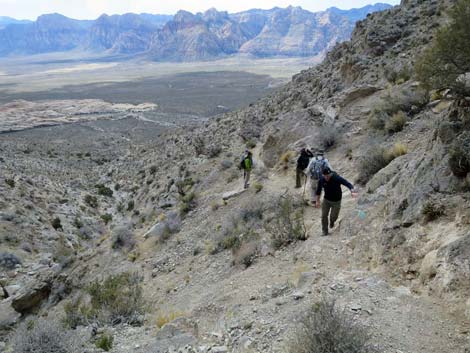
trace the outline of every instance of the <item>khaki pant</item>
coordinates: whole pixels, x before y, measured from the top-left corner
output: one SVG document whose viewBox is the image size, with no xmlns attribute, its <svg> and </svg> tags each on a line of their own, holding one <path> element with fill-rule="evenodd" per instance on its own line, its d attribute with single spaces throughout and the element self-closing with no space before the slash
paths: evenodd
<svg viewBox="0 0 470 353">
<path fill-rule="evenodd" d="M 249 185 L 251 170 L 244 170 L 244 188 L 247 189 Z"/>
<path fill-rule="evenodd" d="M 315 202 L 317 196 L 316 194 L 317 186 L 318 188 L 319 179 L 316 179 L 312 177 L 310 177 L 310 187 L 311 201 L 314 202 Z"/>
<path fill-rule="evenodd" d="M 302 186 L 302 182 L 303 178 L 307 178 L 306 177 L 302 169 L 298 169 L 297 167 L 296 172 L 296 188 L 300 188 Z"/>
<path fill-rule="evenodd" d="M 336 202 L 327 200 L 328 199 L 323 199 L 322 208 L 322 230 L 324 235 L 328 234 L 328 226 L 329 224 L 331 229 L 332 227 L 338 218 L 340 212 L 341 204 L 341 200 Z M 328 219 L 328 215 L 329 217 L 329 222 Z"/>
</svg>

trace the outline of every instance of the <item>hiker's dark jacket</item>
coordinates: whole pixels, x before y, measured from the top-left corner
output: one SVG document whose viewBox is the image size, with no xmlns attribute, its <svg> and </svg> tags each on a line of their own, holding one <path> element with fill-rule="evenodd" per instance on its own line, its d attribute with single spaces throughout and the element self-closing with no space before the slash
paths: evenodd
<svg viewBox="0 0 470 353">
<path fill-rule="evenodd" d="M 318 186 L 316 191 L 316 195 L 321 195 L 321 191 L 323 187 L 325 193 L 324 198 L 330 201 L 336 202 L 342 200 L 342 194 L 341 185 L 347 186 L 346 187 L 351 190 L 354 189 L 353 185 L 345 179 L 338 175 L 333 173 L 329 181 L 328 181 L 322 176 L 319 181 Z"/>
<path fill-rule="evenodd" d="M 297 161 L 297 169 L 303 170 L 307 168 L 308 165 L 310 160 L 313 156 L 312 152 L 308 150 L 307 150 L 302 151 Z"/>
</svg>

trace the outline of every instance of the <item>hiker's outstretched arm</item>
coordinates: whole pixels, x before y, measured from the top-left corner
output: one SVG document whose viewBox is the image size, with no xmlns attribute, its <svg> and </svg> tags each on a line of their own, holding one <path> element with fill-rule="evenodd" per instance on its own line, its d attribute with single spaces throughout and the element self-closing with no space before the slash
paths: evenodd
<svg viewBox="0 0 470 353">
<path fill-rule="evenodd" d="M 338 180 L 341 184 L 345 186 L 352 192 L 354 190 L 354 186 L 348 181 L 342 177 L 338 175 Z"/>
</svg>

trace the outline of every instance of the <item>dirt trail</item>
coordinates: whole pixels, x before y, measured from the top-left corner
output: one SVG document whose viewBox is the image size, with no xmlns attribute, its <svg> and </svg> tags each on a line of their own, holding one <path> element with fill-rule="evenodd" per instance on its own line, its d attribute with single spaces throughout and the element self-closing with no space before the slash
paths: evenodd
<svg viewBox="0 0 470 353">
<path fill-rule="evenodd" d="M 352 250 L 347 245 L 348 238 L 339 234 L 342 219 L 349 217 L 357 217 L 362 222 L 373 222 L 373 220 L 360 218 L 357 200 L 352 198 L 349 192 L 343 187 L 342 209 L 336 226 L 327 237 L 321 236 L 321 210 L 309 206 L 305 208 L 305 216 L 309 239 L 295 245 L 293 262 L 291 251 L 280 252 L 275 259 L 262 260 L 256 266 L 256 270 L 248 277 L 253 284 L 263 282 L 264 273 L 268 271 L 281 277 L 286 274 L 300 276 L 299 272 L 312 273 L 315 278 L 313 287 L 298 285 L 298 290 L 320 294 L 327 293 L 337 298 L 338 302 L 371 327 L 377 342 L 387 342 L 383 348 L 386 353 L 466 353 L 465 347 L 470 348 L 470 338 L 468 334 L 468 328 L 458 324 L 455 319 L 447 314 L 436 300 L 428 297 L 415 295 L 406 286 L 394 287 L 381 273 L 372 273 L 352 262 Z M 294 190 L 294 180 L 292 175 L 283 175 L 273 172 L 264 184 L 265 192 L 279 194 L 279 191 L 288 189 L 291 194 L 302 194 L 303 188 Z M 308 182 L 304 198 L 310 200 Z M 333 165 L 339 164 L 338 156 L 333 156 Z"/>
</svg>

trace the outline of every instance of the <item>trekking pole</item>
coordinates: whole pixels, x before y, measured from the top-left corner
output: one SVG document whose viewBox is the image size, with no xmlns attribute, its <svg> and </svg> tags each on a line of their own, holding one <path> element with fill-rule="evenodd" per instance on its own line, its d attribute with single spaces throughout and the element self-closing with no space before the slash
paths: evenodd
<svg viewBox="0 0 470 353">
<path fill-rule="evenodd" d="M 305 179 L 303 191 L 302 196 L 302 198 L 304 198 L 306 187 L 307 179 L 308 179 L 307 175 L 305 175 Z"/>
</svg>

